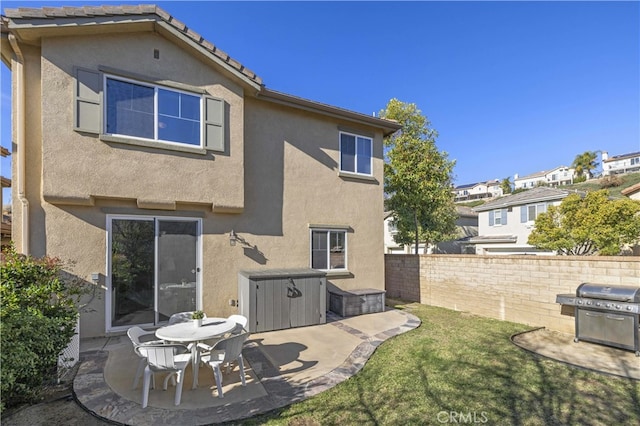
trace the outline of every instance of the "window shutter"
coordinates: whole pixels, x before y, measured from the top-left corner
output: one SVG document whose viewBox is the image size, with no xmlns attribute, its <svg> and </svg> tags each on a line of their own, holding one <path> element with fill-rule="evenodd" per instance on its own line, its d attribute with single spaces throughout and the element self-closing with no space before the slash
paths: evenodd
<svg viewBox="0 0 640 426">
<path fill-rule="evenodd" d="M 494 226 L 494 211 L 492 210 L 490 211 L 489 212 L 489 226 Z"/>
<path fill-rule="evenodd" d="M 101 105 L 102 93 L 102 76 L 100 72 L 81 68 L 76 68 L 75 100 L 74 109 L 74 130 L 97 134 L 101 133 L 102 109 Z"/>
<path fill-rule="evenodd" d="M 501 224 L 503 225 L 507 225 L 507 221 L 508 211 L 505 207 L 505 209 L 502 209 L 501 220 Z"/>
<path fill-rule="evenodd" d="M 521 206 L 520 211 L 520 222 L 522 223 L 526 223 L 528 218 L 527 216 L 528 208 L 527 206 Z"/>
<path fill-rule="evenodd" d="M 224 101 L 221 99 L 210 97 L 205 97 L 205 121 L 204 125 L 205 149 L 222 152 L 225 152 L 224 125 Z"/>
</svg>

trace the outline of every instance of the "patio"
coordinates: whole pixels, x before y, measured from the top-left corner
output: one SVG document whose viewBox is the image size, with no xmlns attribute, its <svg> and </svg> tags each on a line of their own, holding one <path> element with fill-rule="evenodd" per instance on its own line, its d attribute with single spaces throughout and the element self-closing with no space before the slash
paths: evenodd
<svg viewBox="0 0 640 426">
<path fill-rule="evenodd" d="M 81 342 L 81 364 L 73 384 L 73 390 L 79 404 L 95 415 L 110 421 L 131 425 L 208 424 L 237 420 L 253 416 L 306 399 L 347 379 L 359 371 L 378 346 L 389 338 L 420 326 L 419 318 L 405 312 L 389 309 L 384 312 L 344 318 L 328 313 L 327 324 L 252 334 L 243 351 L 247 386 L 242 388 L 237 367 L 224 377 L 223 384 L 224 398 L 218 398 L 211 368 L 205 367 L 200 368 L 198 389 L 191 390 L 192 376 L 191 367 L 187 367 L 181 405 L 173 405 L 174 389 L 171 385 L 166 392 L 161 390 L 161 380 L 157 381 L 157 389 L 150 392 L 148 408 L 143 409 L 141 405 L 142 393 L 140 385 L 134 391 L 131 387 L 138 361 L 127 335 L 85 341 Z"/>
</svg>

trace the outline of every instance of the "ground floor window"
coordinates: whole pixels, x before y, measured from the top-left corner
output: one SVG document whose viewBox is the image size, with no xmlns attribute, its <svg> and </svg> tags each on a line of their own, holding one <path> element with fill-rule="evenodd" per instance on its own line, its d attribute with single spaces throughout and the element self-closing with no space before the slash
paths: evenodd
<svg viewBox="0 0 640 426">
<path fill-rule="evenodd" d="M 109 247 L 108 251 L 109 275 L 109 290 L 107 300 L 108 316 L 107 329 L 114 329 L 136 325 L 154 325 L 167 320 L 171 314 L 184 311 L 192 311 L 198 308 L 200 297 L 199 290 L 200 254 L 199 245 L 201 224 L 199 219 L 144 217 L 114 217 L 108 218 Z"/>
<path fill-rule="evenodd" d="M 311 232 L 311 266 L 313 269 L 326 270 L 339 270 L 346 269 L 346 230 L 329 230 L 313 229 Z"/>
</svg>

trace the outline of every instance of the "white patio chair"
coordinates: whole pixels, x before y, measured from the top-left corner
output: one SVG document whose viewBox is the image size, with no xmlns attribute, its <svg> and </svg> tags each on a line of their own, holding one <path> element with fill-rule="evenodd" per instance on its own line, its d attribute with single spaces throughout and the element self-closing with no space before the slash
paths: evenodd
<svg viewBox="0 0 640 426">
<path fill-rule="evenodd" d="M 242 386 L 246 386 L 243 357 L 242 352 L 243 346 L 248 338 L 250 333 L 246 332 L 241 334 L 231 335 L 230 337 L 221 339 L 215 343 L 214 347 L 206 347 L 208 354 L 201 357 L 201 361 L 209 365 L 213 370 L 214 376 L 216 383 L 219 398 L 223 398 L 222 383 L 222 377 L 221 366 L 226 363 L 229 367 L 232 362 L 237 360 L 239 367 Z M 207 345 L 199 344 L 199 348 Z"/>
<path fill-rule="evenodd" d="M 160 344 L 165 343 L 161 340 L 154 340 L 149 337 L 151 336 L 155 337 L 155 331 L 147 331 L 137 326 L 134 326 L 128 329 L 127 334 L 131 341 L 135 350 L 136 347 L 145 344 Z M 147 362 L 145 357 L 141 356 L 136 352 L 140 358 L 137 369 L 134 379 L 132 389 L 137 388 L 139 379 L 142 375 Z"/>
<path fill-rule="evenodd" d="M 185 311 L 187 312 L 182 312 L 176 313 L 171 315 L 168 321 L 168 324 L 171 325 L 178 323 L 187 322 L 192 320 L 193 311 Z M 205 317 L 206 319 L 206 315 L 205 313 Z"/>
<path fill-rule="evenodd" d="M 180 404 L 185 370 L 191 361 L 191 353 L 186 346 L 178 344 L 164 344 L 156 345 L 144 344 L 137 347 L 136 352 L 147 359 L 147 365 L 144 371 L 142 402 L 142 407 L 146 408 L 148 404 L 149 389 L 151 380 L 155 373 L 160 372 L 165 372 L 169 373 L 165 378 L 163 384 L 163 390 L 166 390 L 169 378 L 176 376 L 176 390 L 174 402 L 176 406 Z"/>
<path fill-rule="evenodd" d="M 229 316 L 228 319 L 234 321 L 237 325 L 235 329 L 230 332 L 233 334 L 239 334 L 245 331 L 246 331 L 246 326 L 248 322 L 248 318 L 242 315 L 235 314 Z"/>
</svg>

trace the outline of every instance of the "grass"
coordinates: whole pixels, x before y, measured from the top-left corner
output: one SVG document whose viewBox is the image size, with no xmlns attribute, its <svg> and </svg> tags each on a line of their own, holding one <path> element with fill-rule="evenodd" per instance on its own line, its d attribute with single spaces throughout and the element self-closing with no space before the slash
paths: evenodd
<svg viewBox="0 0 640 426">
<path fill-rule="evenodd" d="M 331 389 L 305 401 L 250 420 L 244 424 L 289 425 L 415 425 L 457 423 L 476 423 L 496 425 L 568 425 L 572 424 L 605 425 L 640 425 L 640 382 L 573 368 L 557 362 L 536 357 L 511 343 L 510 335 L 531 329 L 524 325 L 479 317 L 460 312 L 417 304 L 398 303 L 395 307 L 412 313 L 421 319 L 422 325 L 416 329 L 388 340 L 380 346 L 358 374 Z"/>
<path fill-rule="evenodd" d="M 625 197 L 621 193 L 622 190 L 640 182 L 640 172 L 636 173 L 632 173 L 616 175 L 620 179 L 621 183 L 619 186 L 607 188 L 611 197 L 617 198 L 621 198 Z M 581 191 L 596 191 L 602 189 L 601 184 L 601 179 L 593 179 L 595 180 L 559 187 L 562 189 L 575 189 Z"/>
</svg>

